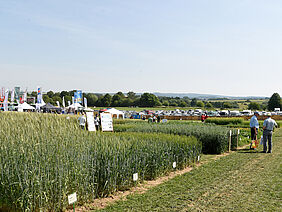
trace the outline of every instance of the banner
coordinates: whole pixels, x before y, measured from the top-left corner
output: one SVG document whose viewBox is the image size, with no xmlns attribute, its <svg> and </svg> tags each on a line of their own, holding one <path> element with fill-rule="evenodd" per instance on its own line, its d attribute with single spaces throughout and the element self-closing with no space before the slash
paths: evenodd
<svg viewBox="0 0 282 212">
<path fill-rule="evenodd" d="M 5 89 L 3 86 L 1 90 L 0 101 L 3 102 L 4 101 L 5 95 Z"/>
<path fill-rule="evenodd" d="M 38 104 L 42 104 L 42 91 L 40 87 L 37 87 L 37 102 Z"/>
<path fill-rule="evenodd" d="M 8 88 L 5 92 L 4 106 L 4 111 L 8 111 L 8 99 L 9 91 Z"/>
<path fill-rule="evenodd" d="M 14 102 L 15 98 L 14 100 L 15 94 L 15 90 L 13 89 L 11 93 L 11 103 L 15 103 Z"/>
<path fill-rule="evenodd" d="M 27 102 L 27 88 L 24 93 L 23 100 L 25 102 Z"/>
<path fill-rule="evenodd" d="M 62 101 L 62 105 L 65 109 L 65 100 L 63 95 Z"/>
<path fill-rule="evenodd" d="M 101 123 L 102 131 L 113 131 L 113 124 L 112 115 L 109 113 L 102 113 L 100 114 L 101 118 Z"/>
<path fill-rule="evenodd" d="M 9 91 L 8 88 L 5 92 L 4 102 L 7 103 L 8 103 L 8 99 Z"/>
<path fill-rule="evenodd" d="M 82 91 L 80 90 L 76 90 L 78 91 L 74 92 L 74 102 L 77 103 L 82 103 Z"/>
<path fill-rule="evenodd" d="M 84 97 L 84 107 L 87 108 L 87 99 L 88 98 Z"/>
<path fill-rule="evenodd" d="M 86 112 L 87 124 L 88 131 L 96 131 L 95 125 L 94 122 L 94 113 L 92 112 Z"/>
<path fill-rule="evenodd" d="M 14 88 L 15 94 L 15 99 L 17 102 L 18 103 L 19 103 L 20 97 L 20 87 L 16 87 Z"/>
</svg>

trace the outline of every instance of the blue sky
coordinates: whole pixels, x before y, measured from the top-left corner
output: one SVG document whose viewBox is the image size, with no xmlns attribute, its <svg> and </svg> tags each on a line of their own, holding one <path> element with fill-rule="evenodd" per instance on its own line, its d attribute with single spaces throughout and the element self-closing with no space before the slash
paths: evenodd
<svg viewBox="0 0 282 212">
<path fill-rule="evenodd" d="M 172 92 L 217 94 L 239 96 L 271 96 L 275 91 L 281 94 L 282 64 L 282 1 L 267 0 L 240 0 L 236 1 L 222 0 L 177 0 L 173 1 L 165 0 L 105 0 L 101 1 L 95 0 L 24 0 L 0 0 L 0 65 L 1 75 L 0 86 L 11 88 L 18 85 L 29 90 L 35 90 L 37 86 L 42 86 L 43 90 L 64 90 L 81 89 L 88 92 L 126 92 L 130 91 L 139 92 Z"/>
</svg>

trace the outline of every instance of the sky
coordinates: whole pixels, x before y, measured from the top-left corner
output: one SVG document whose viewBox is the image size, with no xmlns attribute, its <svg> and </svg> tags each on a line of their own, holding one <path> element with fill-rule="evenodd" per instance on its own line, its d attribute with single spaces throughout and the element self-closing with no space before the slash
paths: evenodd
<svg viewBox="0 0 282 212">
<path fill-rule="evenodd" d="M 282 1 L 278 0 L 173 0 L 40 0 L 0 0 L 0 86 L 12 89 L 15 85 L 30 90 L 36 90 L 37 86 L 42 86 L 43 92 L 50 90 L 56 91 L 80 89 L 85 92 L 104 93 L 108 92 L 115 93 L 119 91 L 125 92 L 132 91 L 139 93 L 147 92 L 216 94 L 234 96 L 270 96 L 276 92 L 282 95 Z"/>
</svg>

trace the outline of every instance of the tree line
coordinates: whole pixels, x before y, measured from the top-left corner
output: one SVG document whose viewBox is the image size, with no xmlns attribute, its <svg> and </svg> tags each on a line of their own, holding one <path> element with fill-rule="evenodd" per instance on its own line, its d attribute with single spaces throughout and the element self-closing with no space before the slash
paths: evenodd
<svg viewBox="0 0 282 212">
<path fill-rule="evenodd" d="M 87 97 L 87 105 L 91 107 L 153 107 L 165 106 L 166 107 L 170 106 L 173 107 L 195 107 L 211 109 L 211 108 L 226 109 L 234 109 L 239 108 L 239 101 L 233 100 L 235 101 L 219 100 L 221 101 L 211 100 L 204 100 L 193 98 L 191 99 L 187 97 L 179 98 L 181 97 L 175 97 L 157 96 L 151 93 L 145 93 L 138 95 L 131 91 L 125 94 L 120 92 L 113 94 L 105 93 L 107 94 L 91 93 L 83 93 L 83 97 Z M 268 110 L 272 111 L 276 108 L 282 107 L 280 95 L 278 93 L 274 93 L 268 101 L 261 102 L 261 103 L 248 100 L 245 101 L 244 104 L 248 105 L 248 109 L 255 110 Z M 57 100 L 62 106 L 63 96 L 67 106 L 68 102 L 72 102 L 72 97 L 76 90 L 71 91 L 65 91 L 57 92 L 49 91 L 45 94 L 43 94 L 43 98 L 44 102 L 49 103 L 56 105 Z M 29 94 L 30 96 L 37 97 L 37 93 L 35 91 Z"/>
</svg>

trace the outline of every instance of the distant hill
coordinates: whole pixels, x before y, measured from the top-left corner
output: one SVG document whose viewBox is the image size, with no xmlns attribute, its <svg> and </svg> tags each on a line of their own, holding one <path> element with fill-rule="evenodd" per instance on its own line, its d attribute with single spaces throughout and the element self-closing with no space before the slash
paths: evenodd
<svg viewBox="0 0 282 212">
<path fill-rule="evenodd" d="M 237 100 L 258 99 L 265 99 L 270 97 L 260 96 L 248 96 L 244 97 L 236 96 L 229 96 L 221 95 L 207 94 L 189 93 L 166 93 L 154 92 L 153 94 L 159 97 L 163 96 L 164 97 L 181 97 L 179 98 L 187 97 L 191 99 L 193 98 L 202 99 L 226 99 Z M 141 95 L 144 93 L 136 93 L 136 95 Z M 107 93 L 96 93 L 105 95 Z M 116 93 L 109 93 L 110 95 L 114 95 Z"/>
<path fill-rule="evenodd" d="M 161 93 L 155 92 L 157 93 L 152 93 L 157 96 L 175 97 L 181 97 L 179 98 L 187 97 L 191 99 L 191 98 L 204 99 L 235 99 L 233 100 L 240 99 L 265 99 L 266 97 L 259 96 L 255 96 L 239 97 L 229 96 L 219 95 L 207 94 L 189 93 Z"/>
</svg>

